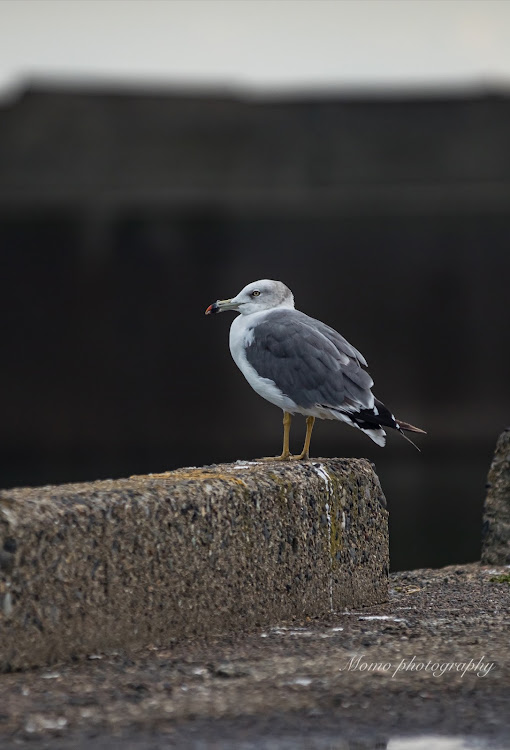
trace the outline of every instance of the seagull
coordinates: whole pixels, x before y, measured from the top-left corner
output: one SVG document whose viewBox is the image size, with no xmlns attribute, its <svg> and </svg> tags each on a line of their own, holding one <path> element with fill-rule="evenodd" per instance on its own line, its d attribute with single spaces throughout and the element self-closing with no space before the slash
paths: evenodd
<svg viewBox="0 0 510 750">
<path fill-rule="evenodd" d="M 309 459 L 310 442 L 315 419 L 334 419 L 358 428 L 380 446 L 384 446 L 386 441 L 385 426 L 395 429 L 419 450 L 418 446 L 405 435 L 404 431 L 426 434 L 423 430 L 396 418 L 383 403 L 375 398 L 371 391 L 373 380 L 365 369 L 367 363 L 363 355 L 333 328 L 295 309 L 293 293 L 285 284 L 279 281 L 264 279 L 247 284 L 234 298 L 214 301 L 205 311 L 206 315 L 229 311 L 240 312 L 231 325 L 229 341 L 231 355 L 251 387 L 262 397 L 283 410 L 283 447 L 281 455 L 273 460 Z M 291 419 L 296 413 L 306 416 L 306 435 L 301 455 L 292 456 L 289 449 Z"/>
</svg>

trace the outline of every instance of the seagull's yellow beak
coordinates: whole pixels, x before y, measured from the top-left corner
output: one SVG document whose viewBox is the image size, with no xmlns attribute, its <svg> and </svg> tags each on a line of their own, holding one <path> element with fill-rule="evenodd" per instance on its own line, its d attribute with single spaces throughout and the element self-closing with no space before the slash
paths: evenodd
<svg viewBox="0 0 510 750">
<path fill-rule="evenodd" d="M 205 313 L 206 315 L 213 314 L 221 312 L 228 310 L 238 310 L 238 303 L 233 299 L 227 299 L 225 300 L 218 300 L 212 304 L 206 309 Z"/>
</svg>

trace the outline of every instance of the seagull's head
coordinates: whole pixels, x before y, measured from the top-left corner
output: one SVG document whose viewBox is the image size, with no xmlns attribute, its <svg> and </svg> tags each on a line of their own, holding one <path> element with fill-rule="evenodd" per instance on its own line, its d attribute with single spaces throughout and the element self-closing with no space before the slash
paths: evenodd
<svg viewBox="0 0 510 750">
<path fill-rule="evenodd" d="M 261 311 L 276 308 L 294 308 L 294 299 L 291 291 L 286 285 L 279 281 L 265 279 L 253 282 L 245 286 L 233 299 L 219 300 L 210 305 L 205 311 L 205 315 L 231 310 L 247 315 Z"/>
</svg>

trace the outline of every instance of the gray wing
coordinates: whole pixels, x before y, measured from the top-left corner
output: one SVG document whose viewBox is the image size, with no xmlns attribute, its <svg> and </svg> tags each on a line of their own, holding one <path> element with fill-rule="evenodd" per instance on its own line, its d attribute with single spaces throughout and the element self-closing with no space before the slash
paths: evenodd
<svg viewBox="0 0 510 750">
<path fill-rule="evenodd" d="M 313 325 L 334 344 L 339 351 L 346 354 L 350 357 L 355 359 L 362 365 L 367 366 L 367 362 L 364 356 L 334 329 L 319 321 L 309 317 L 302 313 L 298 313 L 308 320 Z"/>
<path fill-rule="evenodd" d="M 307 408 L 318 404 L 334 408 L 342 406 L 370 408 L 373 404 L 373 397 L 370 391 L 373 382 L 370 376 L 359 364 L 365 359 L 338 333 L 324 324 L 295 310 L 277 310 L 268 313 L 264 321 L 254 327 L 252 340 L 246 350 L 246 358 L 260 376 L 272 380 L 280 390 L 298 405 Z"/>
</svg>

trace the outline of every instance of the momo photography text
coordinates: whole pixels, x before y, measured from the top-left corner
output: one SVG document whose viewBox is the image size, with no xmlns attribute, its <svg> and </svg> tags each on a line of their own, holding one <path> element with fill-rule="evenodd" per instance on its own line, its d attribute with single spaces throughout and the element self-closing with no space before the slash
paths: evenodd
<svg viewBox="0 0 510 750">
<path fill-rule="evenodd" d="M 448 673 L 461 673 L 462 677 L 467 673 L 472 673 L 479 677 L 486 677 L 496 665 L 494 662 L 490 662 L 483 656 L 477 661 L 473 659 L 459 662 L 449 662 L 437 660 L 423 660 L 414 655 L 408 659 L 402 659 L 398 662 L 382 662 L 368 661 L 364 655 L 352 656 L 345 666 L 338 668 L 342 672 L 355 671 L 371 673 L 389 673 L 393 679 L 400 673 L 425 672 L 431 673 L 435 677 L 440 677 Z"/>
</svg>

